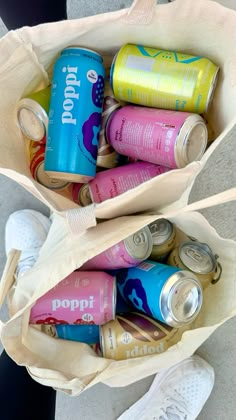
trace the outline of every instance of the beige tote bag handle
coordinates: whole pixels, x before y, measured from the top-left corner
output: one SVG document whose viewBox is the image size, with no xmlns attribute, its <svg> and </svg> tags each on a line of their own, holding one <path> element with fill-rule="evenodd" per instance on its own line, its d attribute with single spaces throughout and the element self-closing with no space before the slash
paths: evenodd
<svg viewBox="0 0 236 420">
<path fill-rule="evenodd" d="M 91 227 L 96 226 L 96 206 L 97 205 L 93 204 L 86 207 L 75 209 L 68 210 L 62 213 L 66 219 L 69 226 L 70 230 L 73 234 L 79 234 L 87 229 Z M 214 195 L 193 203 L 187 205 L 183 207 L 176 210 L 167 211 L 167 216 L 175 215 L 181 211 L 182 212 L 202 210 L 202 209 L 212 207 L 221 204 L 236 200 L 236 188 L 233 188 Z M 164 209 L 163 213 L 166 211 Z"/>
<path fill-rule="evenodd" d="M 232 188 L 222 192 L 198 201 L 187 205 L 184 207 L 180 209 L 178 209 L 178 213 L 180 211 L 195 211 L 200 210 L 211 207 L 221 204 L 236 200 L 236 188 Z"/>
<path fill-rule="evenodd" d="M 3 272 L 2 278 L 0 282 L 0 307 L 1 307 L 4 301 L 6 296 L 14 281 L 14 275 L 18 262 L 20 254 L 20 251 L 15 250 L 11 250 L 8 255 L 7 261 Z"/>
<path fill-rule="evenodd" d="M 133 4 L 132 5 L 128 11 L 127 14 L 124 19 L 127 24 L 138 24 L 142 25 L 143 24 L 147 25 L 151 22 L 154 15 L 157 3 L 157 0 L 134 0 Z"/>
</svg>

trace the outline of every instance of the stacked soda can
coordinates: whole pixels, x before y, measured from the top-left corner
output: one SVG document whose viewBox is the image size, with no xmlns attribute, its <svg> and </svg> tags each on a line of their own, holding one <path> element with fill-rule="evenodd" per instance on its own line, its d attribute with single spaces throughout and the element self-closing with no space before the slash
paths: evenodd
<svg viewBox="0 0 236 420">
<path fill-rule="evenodd" d="M 41 153 L 40 170 L 30 170 L 36 181 L 83 206 L 88 205 L 93 202 L 98 203 L 117 196 L 153 178 L 171 170 L 181 168 L 192 162 L 201 158 L 207 146 L 208 135 L 206 123 L 200 114 L 206 113 L 212 99 L 219 68 L 207 58 L 131 44 L 122 47 L 115 56 L 111 66 L 110 73 L 104 69 L 102 56 L 95 51 L 79 47 L 69 47 L 62 51 L 61 55 L 55 64 L 51 86 L 30 95 L 20 100 L 17 111 L 19 125 L 25 136 L 36 142 L 46 141 L 45 151 Z"/>
</svg>

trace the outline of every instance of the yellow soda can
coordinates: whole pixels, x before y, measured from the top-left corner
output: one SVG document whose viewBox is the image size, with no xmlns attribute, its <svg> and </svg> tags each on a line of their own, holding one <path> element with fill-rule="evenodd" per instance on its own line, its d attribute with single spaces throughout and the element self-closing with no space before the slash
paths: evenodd
<svg viewBox="0 0 236 420">
<path fill-rule="evenodd" d="M 193 56 L 172 51 L 166 51 L 139 45 L 127 44 L 122 47 L 114 58 L 111 69 L 110 80 L 114 94 L 117 99 L 145 106 L 166 109 L 181 111 L 187 111 L 200 114 L 206 111 L 212 98 L 216 83 L 219 68 L 208 59 L 200 56 Z"/>
</svg>

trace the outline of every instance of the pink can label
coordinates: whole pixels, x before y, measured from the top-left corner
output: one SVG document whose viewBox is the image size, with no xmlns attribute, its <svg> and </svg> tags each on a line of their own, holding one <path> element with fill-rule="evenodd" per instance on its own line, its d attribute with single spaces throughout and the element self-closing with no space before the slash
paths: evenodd
<svg viewBox="0 0 236 420">
<path fill-rule="evenodd" d="M 136 266 L 140 264 L 140 260 L 133 257 L 129 254 L 125 246 L 124 241 L 121 241 L 112 247 L 94 257 L 85 263 L 80 269 L 87 270 L 104 269 L 112 269 L 127 268 L 131 267 Z"/>
<path fill-rule="evenodd" d="M 94 324 L 101 325 L 113 319 L 115 311 L 115 279 L 106 273 L 102 272 L 92 272 L 76 271 L 71 274 L 62 281 L 55 287 L 39 299 L 31 310 L 30 319 L 30 324 Z"/>
<path fill-rule="evenodd" d="M 120 167 L 108 170 L 103 172 L 97 173 L 95 179 L 89 183 L 90 193 L 94 202 L 99 203 L 119 195 L 137 186 L 154 177 L 170 170 L 169 168 L 162 166 L 146 162 L 136 162 Z"/>
<path fill-rule="evenodd" d="M 175 156 L 176 140 L 181 127 L 187 118 L 192 113 L 181 112 L 139 107 L 130 105 L 124 107 L 113 113 L 107 125 L 107 137 L 109 142 L 118 153 L 142 160 L 166 166 L 173 169 L 177 168 Z"/>
</svg>

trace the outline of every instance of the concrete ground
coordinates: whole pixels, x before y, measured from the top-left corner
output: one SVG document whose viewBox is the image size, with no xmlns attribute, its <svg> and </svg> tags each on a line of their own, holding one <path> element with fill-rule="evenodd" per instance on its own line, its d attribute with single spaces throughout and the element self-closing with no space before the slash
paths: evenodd
<svg viewBox="0 0 236 420">
<path fill-rule="evenodd" d="M 227 420 L 236 418 L 236 405 L 235 401 L 236 371 L 235 355 L 236 349 L 236 322 L 234 318 L 221 327 L 199 348 L 198 353 L 214 367 L 216 376 L 215 386 L 213 391 L 198 419 L 203 420 Z M 83 418 L 87 420 L 114 420 L 127 408 L 147 391 L 152 381 L 152 376 L 146 379 L 125 388 L 110 388 L 104 385 L 98 385 L 76 398 L 70 398 L 59 392 L 57 399 L 57 420 L 75 420 Z M 197 179 L 191 194 L 191 202 L 236 185 L 236 170 L 235 147 L 236 127 L 234 127 L 225 140 L 209 160 L 205 169 Z M 0 237 L 4 237 L 4 226 L 9 214 L 17 209 L 30 208 L 36 209 L 47 214 L 47 208 L 41 204 L 16 184 L 4 177 L 0 177 L 0 194 L 1 198 L 0 205 Z M 234 202 L 228 205 L 222 205 L 210 210 L 204 211 L 204 215 L 222 236 L 236 240 L 236 207 Z M 125 7 L 131 5 L 131 0 L 117 0 L 113 2 L 106 0 L 100 0 L 88 2 L 84 0 L 68 0 L 69 18 L 75 18 L 90 15 Z M 0 273 L 3 269 L 5 260 L 3 240 L 0 245 Z M 218 2 L 236 9 L 236 0 L 222 0 Z M 6 306 L 0 312 L 1 318 L 6 319 L 7 315 Z M 0 22 L 0 37 L 6 32 L 6 28 Z"/>
</svg>

